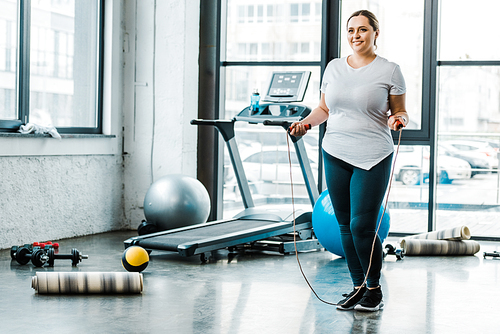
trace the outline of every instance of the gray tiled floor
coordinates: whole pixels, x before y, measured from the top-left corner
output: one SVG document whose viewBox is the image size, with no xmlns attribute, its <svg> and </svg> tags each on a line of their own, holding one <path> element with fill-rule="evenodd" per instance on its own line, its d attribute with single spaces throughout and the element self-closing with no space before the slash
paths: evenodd
<svg viewBox="0 0 500 334">
<path fill-rule="evenodd" d="M 500 297 L 500 260 L 482 257 L 483 251 L 499 250 L 500 243 L 482 242 L 482 249 L 476 256 L 458 257 L 406 257 L 401 262 L 390 256 L 384 261 L 382 277 L 385 305 L 384 311 L 369 314 L 350 311 L 342 312 L 317 300 L 311 292 L 300 274 L 295 257 L 272 254 L 240 254 L 229 260 L 227 253 L 221 252 L 218 261 L 201 265 L 199 257 L 183 258 L 175 254 L 152 252 L 150 264 L 144 273 L 144 292 L 139 295 L 38 295 L 31 288 L 31 277 L 38 271 L 124 271 L 120 262 L 124 240 L 137 233 L 131 231 L 109 233 L 60 241 L 62 254 L 68 252 L 74 247 L 90 257 L 72 269 L 69 261 L 58 261 L 53 268 L 35 268 L 30 264 L 23 266 L 11 261 L 8 249 L 0 252 L 0 332 L 5 333 L 226 333 L 486 333 L 500 333 L 500 323 L 498 319 L 498 301 Z M 300 259 L 307 276 L 319 295 L 328 301 L 337 302 L 351 287 L 345 261 L 325 251 L 300 253 Z"/>
</svg>

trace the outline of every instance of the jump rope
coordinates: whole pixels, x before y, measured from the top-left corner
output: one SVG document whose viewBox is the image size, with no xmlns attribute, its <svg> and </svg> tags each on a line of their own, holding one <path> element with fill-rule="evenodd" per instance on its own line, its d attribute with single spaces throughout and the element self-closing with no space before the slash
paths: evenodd
<svg viewBox="0 0 500 334">
<path fill-rule="evenodd" d="M 370 256 L 370 260 L 364 280 L 360 287 L 357 289 L 356 293 L 342 304 L 330 302 L 323 299 L 316 292 L 305 274 L 299 259 L 297 247 L 296 232 L 294 193 L 293 189 L 294 187 L 292 173 L 291 155 L 289 134 L 290 128 L 288 129 L 286 137 L 287 137 L 288 156 L 290 171 L 291 194 L 292 206 L 293 224 L 295 256 L 301 273 L 305 281 L 314 295 L 315 295 L 318 300 L 326 304 L 334 306 L 344 305 L 357 295 L 366 284 L 369 273 L 371 269 L 373 254 L 376 241 L 380 227 L 382 219 L 385 213 L 392 184 L 395 163 L 399 152 L 402 130 L 404 126 L 400 121 L 397 121 L 397 127 L 399 134 L 397 148 L 394 157 L 388 187 L 386 194 L 384 208 L 376 229 L 375 236 L 373 240 Z M 311 124 L 306 124 L 305 126 L 307 130 L 311 129 Z"/>
</svg>

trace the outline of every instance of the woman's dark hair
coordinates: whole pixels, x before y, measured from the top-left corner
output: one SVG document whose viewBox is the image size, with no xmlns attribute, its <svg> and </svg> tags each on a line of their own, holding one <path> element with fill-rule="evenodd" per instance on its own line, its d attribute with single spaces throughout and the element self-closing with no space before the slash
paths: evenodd
<svg viewBox="0 0 500 334">
<path fill-rule="evenodd" d="M 351 18 L 359 16 L 365 16 L 369 21 L 370 26 L 372 26 L 374 30 L 375 31 L 379 30 L 379 22 L 375 15 L 371 12 L 367 10 L 359 10 L 351 14 L 351 15 L 347 21 L 347 25 Z"/>
</svg>

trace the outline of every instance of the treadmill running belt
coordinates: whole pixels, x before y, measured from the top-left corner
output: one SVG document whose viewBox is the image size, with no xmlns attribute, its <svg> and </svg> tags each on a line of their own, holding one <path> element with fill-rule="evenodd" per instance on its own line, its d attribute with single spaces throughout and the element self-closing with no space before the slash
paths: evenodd
<svg viewBox="0 0 500 334">
<path fill-rule="evenodd" d="M 259 240 L 271 236 L 280 235 L 293 231 L 293 224 L 289 221 L 281 222 L 261 220 L 241 220 L 237 219 L 214 224 L 208 223 L 195 226 L 190 226 L 193 228 L 171 232 L 165 230 L 165 234 L 158 233 L 152 234 L 150 238 L 146 235 L 136 239 L 132 244 L 147 248 L 174 251 L 185 252 L 184 256 L 195 255 L 198 248 L 224 244 L 223 248 L 247 242 Z M 201 249 L 199 252 L 205 251 Z"/>
</svg>

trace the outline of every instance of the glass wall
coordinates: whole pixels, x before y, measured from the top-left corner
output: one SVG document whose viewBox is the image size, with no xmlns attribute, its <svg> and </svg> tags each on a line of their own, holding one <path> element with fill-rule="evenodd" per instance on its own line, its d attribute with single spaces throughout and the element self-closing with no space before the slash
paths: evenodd
<svg viewBox="0 0 500 334">
<path fill-rule="evenodd" d="M 495 31 L 498 20 L 498 12 L 500 9 L 500 2 L 496 0 L 477 0 L 472 3 L 466 0 L 439 0 L 440 21 L 439 32 L 439 43 L 438 47 L 440 60 L 500 60 L 500 45 L 492 40 L 489 32 Z"/>
<path fill-rule="evenodd" d="M 391 232 L 410 233 L 426 232 L 434 223 L 434 229 L 442 229 L 466 224 L 475 237 L 500 237 L 500 228 L 496 227 L 500 208 L 500 176 L 498 172 L 500 137 L 500 44 L 493 38 L 500 4 L 497 0 L 477 0 L 473 6 L 467 0 L 411 1 L 389 0 L 351 0 L 341 2 L 340 18 L 340 56 L 348 56 L 351 51 L 347 44 L 345 26 L 347 18 L 356 10 L 365 9 L 373 11 L 380 21 L 380 33 L 377 43 L 377 54 L 400 65 L 407 85 L 407 109 L 410 115 L 410 125 L 402 133 L 402 144 L 395 164 L 393 182 L 388 205 L 391 216 Z M 317 105 L 321 75 L 321 45 L 322 1 L 295 1 L 279 0 L 260 2 L 227 0 L 227 22 L 222 39 L 224 47 L 221 60 L 226 63 L 221 72 L 223 117 L 229 119 L 249 105 L 252 92 L 255 88 L 261 92 L 266 88 L 271 70 L 310 70 L 312 74 L 304 103 L 312 109 Z M 243 159 L 257 203 L 273 204 L 290 202 L 289 180 L 283 179 L 284 170 L 289 171 L 288 162 L 280 157 L 286 146 L 286 137 L 282 129 L 253 124 L 237 124 L 237 134 Z M 228 159 L 225 161 L 224 216 L 230 216 L 242 208 Z M 311 165 L 315 168 L 319 161 L 318 133 L 315 128 L 305 139 Z M 303 189 L 296 192 L 300 202 L 309 205 Z M 285 62 L 302 62 L 302 65 L 287 66 Z M 429 203 L 435 208 L 436 212 L 429 212 Z M 336 36 L 329 35 L 329 41 L 336 41 Z M 436 188 L 428 181 L 435 178 Z"/>
<path fill-rule="evenodd" d="M 462 225 L 468 226 L 474 236 L 491 237 L 500 237 L 500 227 L 498 227 L 498 218 L 500 210 L 500 180 L 498 171 L 500 138 L 500 61 L 500 45 L 492 41 L 487 31 L 492 31 L 496 25 L 496 14 L 500 9 L 500 2 L 492 0 L 483 0 L 475 2 L 473 7 L 466 1 L 441 0 L 440 5 L 440 17 L 438 89 L 438 154 L 454 159 L 455 163 L 467 164 L 470 169 L 470 177 L 457 179 L 445 184 L 439 184 L 436 199 L 438 206 L 436 213 L 436 228 L 440 229 Z M 463 168 L 455 171 L 466 175 Z"/>
<path fill-rule="evenodd" d="M 263 4 L 247 1 L 228 1 L 227 14 L 226 47 L 222 54 L 226 62 L 319 61 L 321 40 L 321 1 L 291 1 L 275 0 Z M 374 11 L 381 22 L 381 34 L 377 44 L 379 55 L 397 63 L 401 66 L 407 85 L 407 103 L 411 121 L 408 128 L 421 129 L 422 72 L 424 0 L 408 2 L 403 5 L 393 0 L 367 1 L 342 1 L 341 23 L 341 56 L 347 56 L 351 52 L 346 40 L 345 22 L 353 11 L 364 8 Z M 286 133 L 280 128 L 238 122 L 236 135 L 243 163 L 254 199 L 260 205 L 290 205 L 291 197 L 289 164 L 287 153 Z M 423 232 L 427 230 L 429 190 L 429 146 L 402 146 L 395 168 L 394 181 L 389 203 L 392 220 L 391 232 Z M 302 103 L 313 109 L 318 103 L 321 75 L 319 66 L 306 67 L 246 66 L 239 64 L 239 66 L 226 66 L 222 72 L 224 87 L 224 118 L 229 119 L 249 105 L 252 92 L 255 88 L 262 92 L 268 84 L 271 70 L 310 70 L 312 74 L 306 96 Z M 243 208 L 227 153 L 224 168 L 224 217 L 232 216 Z M 306 210 L 310 210 L 311 206 L 296 161 L 292 163 L 295 202 Z M 315 171 L 314 176 L 317 181 L 319 160 L 318 129 L 313 129 L 304 138 L 310 164 Z M 400 38 L 402 28 L 405 32 L 405 39 Z"/>
<path fill-rule="evenodd" d="M 390 193 L 388 207 L 391 220 L 390 233 L 421 233 L 427 231 L 428 214 L 429 188 L 430 152 L 429 146 L 415 145 L 401 145 L 398 150 L 395 146 L 395 164 L 394 162 L 392 185 L 390 189 Z"/>
</svg>

